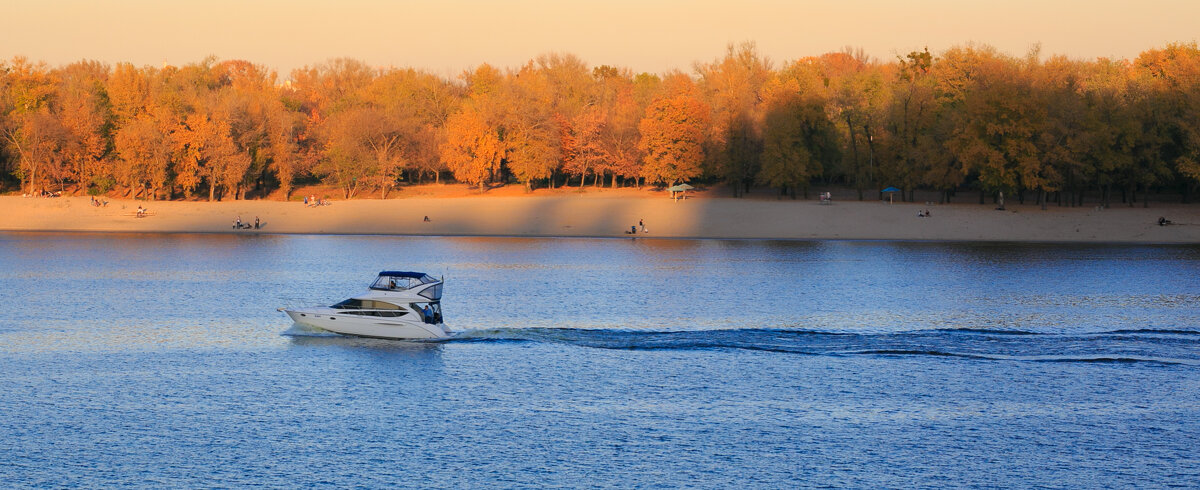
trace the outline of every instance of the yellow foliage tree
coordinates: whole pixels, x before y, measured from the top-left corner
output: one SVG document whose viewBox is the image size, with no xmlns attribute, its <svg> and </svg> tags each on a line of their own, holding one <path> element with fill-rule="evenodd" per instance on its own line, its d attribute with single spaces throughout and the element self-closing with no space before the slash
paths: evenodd
<svg viewBox="0 0 1200 490">
<path fill-rule="evenodd" d="M 478 185 L 482 194 L 486 184 L 499 169 L 500 162 L 504 155 L 503 144 L 494 130 L 490 127 L 479 113 L 472 109 L 467 109 L 449 117 L 446 123 L 446 139 L 441 145 L 443 159 L 458 180 L 474 185 Z"/>
</svg>

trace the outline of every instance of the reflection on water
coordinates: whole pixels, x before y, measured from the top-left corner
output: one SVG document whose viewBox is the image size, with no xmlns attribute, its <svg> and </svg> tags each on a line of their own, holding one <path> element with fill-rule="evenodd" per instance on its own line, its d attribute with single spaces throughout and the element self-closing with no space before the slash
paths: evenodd
<svg viewBox="0 0 1200 490">
<path fill-rule="evenodd" d="M 1200 482 L 1195 443 L 1200 436 L 1200 330 L 1200 247 L 861 242 L 96 234 L 0 234 L 0 410 L 1 480 L 13 486 L 365 486 L 369 487 L 670 486 L 789 488 L 808 485 L 871 487 L 996 486 L 1165 486 Z M 421 270 L 446 277 L 446 322 L 462 334 L 442 342 L 402 342 L 344 337 L 296 328 L 277 308 L 295 300 L 326 305 L 364 291 L 378 270 Z"/>
</svg>

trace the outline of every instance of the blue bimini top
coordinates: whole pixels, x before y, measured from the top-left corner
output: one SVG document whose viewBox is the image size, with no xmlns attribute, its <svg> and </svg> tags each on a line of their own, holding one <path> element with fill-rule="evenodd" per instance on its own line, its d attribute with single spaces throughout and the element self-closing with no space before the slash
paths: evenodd
<svg viewBox="0 0 1200 490">
<path fill-rule="evenodd" d="M 403 277 L 421 279 L 428 274 L 422 272 L 400 271 L 380 271 L 379 276 Z"/>
</svg>

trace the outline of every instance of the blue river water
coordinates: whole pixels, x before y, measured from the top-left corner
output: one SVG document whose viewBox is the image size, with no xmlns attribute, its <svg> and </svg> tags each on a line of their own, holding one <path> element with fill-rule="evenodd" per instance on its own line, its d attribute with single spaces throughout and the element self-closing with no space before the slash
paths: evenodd
<svg viewBox="0 0 1200 490">
<path fill-rule="evenodd" d="M 1196 487 L 1200 475 L 1200 246 L 1045 245 L 845 241 L 787 242 L 767 241 L 0 233 L 0 479 L 6 487 L 297 487 L 915 487 Z M 420 270 L 445 277 L 444 319 L 461 334 L 450 341 L 417 343 L 351 338 L 300 329 L 275 309 L 289 304 L 329 304 L 358 293 L 383 269 Z"/>
</svg>

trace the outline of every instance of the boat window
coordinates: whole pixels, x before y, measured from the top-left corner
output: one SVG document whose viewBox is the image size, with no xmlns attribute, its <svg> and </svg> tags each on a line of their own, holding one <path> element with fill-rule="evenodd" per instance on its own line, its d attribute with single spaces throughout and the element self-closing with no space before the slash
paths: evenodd
<svg viewBox="0 0 1200 490">
<path fill-rule="evenodd" d="M 427 275 L 421 278 L 390 276 L 379 276 L 375 282 L 370 287 L 371 289 L 384 290 L 404 290 L 430 282 L 436 282 L 436 280 L 430 281 L 426 281 L 426 279 L 432 279 Z"/>
<path fill-rule="evenodd" d="M 429 287 L 422 291 L 418 293 L 420 295 L 424 297 L 428 298 L 432 300 L 440 300 L 442 292 L 442 286 L 443 285 L 439 284 L 434 286 Z"/>
<path fill-rule="evenodd" d="M 349 314 L 364 316 L 385 317 L 390 318 L 404 316 L 409 312 L 399 310 L 391 311 L 369 310 L 352 310 L 344 313 Z"/>
<path fill-rule="evenodd" d="M 395 304 L 376 300 L 369 300 L 349 299 L 331 306 L 333 308 L 337 309 L 360 310 L 365 309 L 370 310 L 374 309 L 385 310 L 399 310 L 401 307 Z"/>
<path fill-rule="evenodd" d="M 361 309 L 363 306 L 363 302 L 360 300 L 351 298 L 338 303 L 331 306 L 331 308 L 340 309 Z"/>
<path fill-rule="evenodd" d="M 363 307 L 367 309 L 377 309 L 396 310 L 400 308 L 399 306 L 394 304 L 382 301 L 374 300 L 364 300 L 363 303 Z"/>
</svg>

